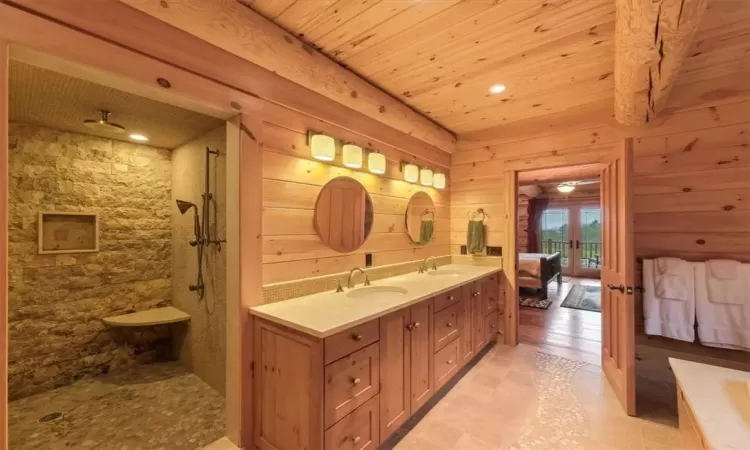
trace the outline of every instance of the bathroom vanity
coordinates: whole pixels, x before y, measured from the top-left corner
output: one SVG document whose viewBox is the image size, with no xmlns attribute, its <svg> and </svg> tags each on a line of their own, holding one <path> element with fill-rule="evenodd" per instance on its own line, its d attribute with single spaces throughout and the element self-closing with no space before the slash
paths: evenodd
<svg viewBox="0 0 750 450">
<path fill-rule="evenodd" d="M 677 381 L 677 398 L 680 433 L 682 437 L 684 448 L 692 450 L 729 450 L 750 448 L 750 373 L 731 369 L 670 358 L 669 362 Z"/>
<path fill-rule="evenodd" d="M 374 450 L 420 408 L 486 346 L 497 339 L 500 328 L 504 296 L 499 268 L 450 264 L 425 273 L 396 276 L 342 292 L 330 291 L 253 308 L 253 437 L 255 448 L 265 450 Z"/>
</svg>

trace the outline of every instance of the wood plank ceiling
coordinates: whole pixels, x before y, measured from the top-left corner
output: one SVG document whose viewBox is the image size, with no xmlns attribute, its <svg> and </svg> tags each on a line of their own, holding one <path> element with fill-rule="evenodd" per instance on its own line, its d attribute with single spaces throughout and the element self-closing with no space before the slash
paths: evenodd
<svg viewBox="0 0 750 450">
<path fill-rule="evenodd" d="M 605 117 L 612 114 L 614 98 L 614 73 L 615 0 L 420 0 L 241 0 L 248 6 L 459 136 L 524 120 L 583 111 Z M 750 0 L 711 0 L 673 88 L 667 112 L 698 106 L 703 103 L 748 93 L 750 69 Z M 505 93 L 493 95 L 488 90 L 494 84 L 507 85 Z"/>
<path fill-rule="evenodd" d="M 245 0 L 245 4 L 445 127 L 459 134 L 591 104 L 605 103 L 611 112 L 614 95 L 613 74 L 614 58 L 613 47 L 615 4 L 613 0 L 498 0 L 494 1 L 474 0 L 409 1 L 375 0 Z M 495 84 L 507 85 L 506 93 L 491 95 L 488 88 Z"/>
</svg>

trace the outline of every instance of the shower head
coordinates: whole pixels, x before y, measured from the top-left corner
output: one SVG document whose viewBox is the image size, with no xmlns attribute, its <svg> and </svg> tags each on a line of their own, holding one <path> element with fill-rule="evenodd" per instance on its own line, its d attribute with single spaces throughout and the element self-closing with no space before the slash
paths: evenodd
<svg viewBox="0 0 750 450">
<path fill-rule="evenodd" d="M 120 133 L 125 131 L 124 127 L 118 124 L 110 122 L 109 119 L 110 112 L 106 110 L 100 110 L 100 117 L 98 120 L 94 119 L 90 119 L 84 120 L 84 125 L 90 128 L 98 130 L 104 132 L 111 132 Z"/>
<path fill-rule="evenodd" d="M 182 215 L 184 215 L 191 207 L 196 209 L 196 213 L 197 211 L 197 205 L 191 202 L 177 199 L 176 202 L 179 210 Z"/>
</svg>

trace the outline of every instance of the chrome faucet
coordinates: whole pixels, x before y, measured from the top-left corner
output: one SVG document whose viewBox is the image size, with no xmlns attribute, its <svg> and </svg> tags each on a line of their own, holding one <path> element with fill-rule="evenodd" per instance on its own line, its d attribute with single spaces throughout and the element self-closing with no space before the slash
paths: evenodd
<svg viewBox="0 0 750 450">
<path fill-rule="evenodd" d="M 436 257 L 432 256 L 427 256 L 423 261 L 418 273 L 426 273 L 428 270 L 427 266 L 427 262 L 431 259 L 433 260 L 432 268 L 433 270 L 437 270 L 436 261 Z"/>
<path fill-rule="evenodd" d="M 366 272 L 362 269 L 358 267 L 354 267 L 349 273 L 349 275 L 347 285 L 348 288 L 353 288 L 352 279 L 355 272 L 356 271 L 358 271 L 365 276 L 364 286 L 370 286 L 370 283 L 369 278 Z"/>
</svg>

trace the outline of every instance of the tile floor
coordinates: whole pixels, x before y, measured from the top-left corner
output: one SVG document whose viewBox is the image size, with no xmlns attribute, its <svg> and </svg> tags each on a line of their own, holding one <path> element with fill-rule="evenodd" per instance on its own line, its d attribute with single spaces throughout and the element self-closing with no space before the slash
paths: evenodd
<svg viewBox="0 0 750 450">
<path fill-rule="evenodd" d="M 683 448 L 675 417 L 670 412 L 665 415 L 652 414 L 649 419 L 628 417 L 622 410 L 598 365 L 587 362 L 589 355 L 564 350 L 565 356 L 554 354 L 554 349 L 548 350 L 526 344 L 514 348 L 497 345 L 486 354 L 395 448 L 399 450 L 502 450 L 557 450 L 607 450 L 622 449 L 645 450 L 675 450 Z"/>
<path fill-rule="evenodd" d="M 224 397 L 191 373 L 186 372 L 177 362 L 140 366 L 129 372 L 79 380 L 74 384 L 11 402 L 9 408 L 10 448 L 14 450 L 39 449 L 80 449 L 84 448 L 128 450 L 143 449 L 193 449 L 200 448 L 224 436 Z M 43 423 L 38 422 L 40 417 L 54 412 L 63 412 L 62 418 Z"/>
</svg>

